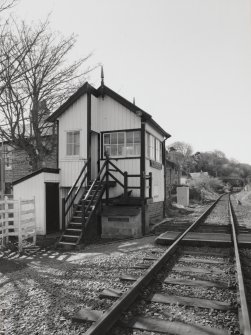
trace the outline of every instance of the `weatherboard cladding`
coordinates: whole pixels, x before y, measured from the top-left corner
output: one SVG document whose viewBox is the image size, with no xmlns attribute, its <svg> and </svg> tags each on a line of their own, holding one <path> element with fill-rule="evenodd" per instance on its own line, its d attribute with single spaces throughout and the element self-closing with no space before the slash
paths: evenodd
<svg viewBox="0 0 251 335">
<path fill-rule="evenodd" d="M 87 95 L 82 96 L 69 106 L 68 108 L 60 118 L 58 136 L 59 143 L 58 154 L 58 161 L 59 167 L 61 171 L 61 186 L 64 187 L 70 186 L 74 184 L 76 178 L 80 172 L 87 158 Z M 67 131 L 80 131 L 80 154 L 77 156 L 66 156 L 66 143 Z"/>
</svg>

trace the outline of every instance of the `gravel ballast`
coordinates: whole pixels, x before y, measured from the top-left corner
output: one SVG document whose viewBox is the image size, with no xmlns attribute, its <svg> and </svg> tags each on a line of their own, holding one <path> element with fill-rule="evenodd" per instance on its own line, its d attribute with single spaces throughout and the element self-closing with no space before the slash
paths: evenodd
<svg viewBox="0 0 251 335">
<path fill-rule="evenodd" d="M 20 255 L 13 253 L 2 253 L 0 260 L 0 295 L 1 299 L 0 306 L 0 330 L 5 335 L 14 334 L 22 335 L 41 334 L 82 334 L 90 327 L 90 323 L 78 323 L 72 321 L 72 316 L 81 308 L 88 308 L 106 311 L 114 301 L 106 299 L 98 299 L 99 292 L 110 287 L 124 290 L 128 283 L 123 283 L 119 280 L 119 276 L 126 273 L 138 277 L 142 274 L 144 270 L 132 269 L 133 265 L 145 256 L 152 256 L 151 249 L 162 252 L 164 248 L 154 246 L 154 236 L 145 238 L 113 243 L 105 245 L 89 246 L 82 252 L 60 252 L 53 250 L 38 251 L 32 255 Z"/>
</svg>

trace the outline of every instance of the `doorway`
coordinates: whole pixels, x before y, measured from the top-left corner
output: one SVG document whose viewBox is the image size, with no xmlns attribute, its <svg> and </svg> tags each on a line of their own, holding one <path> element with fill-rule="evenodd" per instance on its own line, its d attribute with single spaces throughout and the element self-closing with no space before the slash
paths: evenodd
<svg viewBox="0 0 251 335">
<path fill-rule="evenodd" d="M 97 177 L 98 173 L 98 168 L 99 150 L 99 134 L 93 131 L 92 130 L 91 137 L 91 179 L 93 180 Z"/>
<path fill-rule="evenodd" d="M 59 184 L 57 183 L 51 183 L 47 182 L 46 184 L 45 182 L 46 188 L 46 234 L 53 233 L 59 231 Z"/>
</svg>

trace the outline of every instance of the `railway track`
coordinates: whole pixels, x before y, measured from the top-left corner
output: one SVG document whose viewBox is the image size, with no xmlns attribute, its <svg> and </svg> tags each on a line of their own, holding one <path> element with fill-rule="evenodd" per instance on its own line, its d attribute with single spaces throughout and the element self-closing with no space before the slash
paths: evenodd
<svg viewBox="0 0 251 335">
<path fill-rule="evenodd" d="M 120 279 L 125 285 L 119 290 L 111 288 L 102 292 L 99 299 L 111 300 L 110 307 L 107 311 L 82 309 L 74 316 L 74 320 L 92 322 L 91 327 L 86 331 L 85 335 L 110 334 L 190 334 L 194 335 L 205 334 L 215 335 L 232 334 L 251 335 L 250 321 L 238 246 L 236 228 L 237 223 L 233 208 L 229 200 L 229 195 L 223 195 L 193 223 L 177 236 L 173 243 L 163 252 L 158 248 L 152 250 L 152 256 L 143 258 L 131 268 L 142 270 L 142 275 L 138 277 L 134 275 L 122 275 Z M 193 232 L 197 234 L 214 233 L 216 241 L 219 234 L 231 234 L 231 245 L 223 243 L 217 247 L 194 246 L 183 244 L 185 237 Z"/>
</svg>

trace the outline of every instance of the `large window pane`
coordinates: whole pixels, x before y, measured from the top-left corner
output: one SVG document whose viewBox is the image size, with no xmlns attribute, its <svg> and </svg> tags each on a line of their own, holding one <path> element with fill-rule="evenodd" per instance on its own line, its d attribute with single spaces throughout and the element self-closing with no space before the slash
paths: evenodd
<svg viewBox="0 0 251 335">
<path fill-rule="evenodd" d="M 129 143 L 133 143 L 133 132 L 127 132 L 126 135 L 126 139 L 127 145 Z"/>
<path fill-rule="evenodd" d="M 105 145 L 104 148 L 104 157 L 107 153 L 110 157 L 111 153 L 111 146 L 109 145 Z"/>
<path fill-rule="evenodd" d="M 104 134 L 104 144 L 110 144 L 110 134 Z"/>
<path fill-rule="evenodd" d="M 117 144 L 117 133 L 111 133 L 111 144 Z"/>
<path fill-rule="evenodd" d="M 159 145 L 160 143 L 160 158 L 159 162 L 162 163 L 162 144 L 160 141 Z"/>
<path fill-rule="evenodd" d="M 155 160 L 155 139 L 151 134 L 150 137 L 150 159 Z"/>
<path fill-rule="evenodd" d="M 118 156 L 124 156 L 125 154 L 125 149 L 123 145 L 118 145 Z"/>
<path fill-rule="evenodd" d="M 117 156 L 117 145 L 111 145 L 111 156 Z"/>
<path fill-rule="evenodd" d="M 135 131 L 134 134 L 134 143 L 140 143 L 141 141 L 141 132 L 139 131 Z"/>
<path fill-rule="evenodd" d="M 119 132 L 118 135 L 118 144 L 123 144 L 124 145 L 125 138 L 124 140 L 125 137 L 124 134 L 125 136 L 124 132 Z"/>
<path fill-rule="evenodd" d="M 140 144 L 135 144 L 134 147 L 134 155 L 138 155 L 137 156 L 141 154 L 141 149 Z"/>
<path fill-rule="evenodd" d="M 148 133 L 146 133 L 146 142 L 145 140 L 146 146 L 145 150 L 146 152 L 146 157 L 149 158 L 150 158 L 150 141 L 149 137 L 150 139 L 150 134 Z"/>
<path fill-rule="evenodd" d="M 156 149 L 156 161 L 159 162 L 160 162 L 160 142 L 157 138 L 156 141 L 156 147 L 155 145 Z"/>
</svg>

